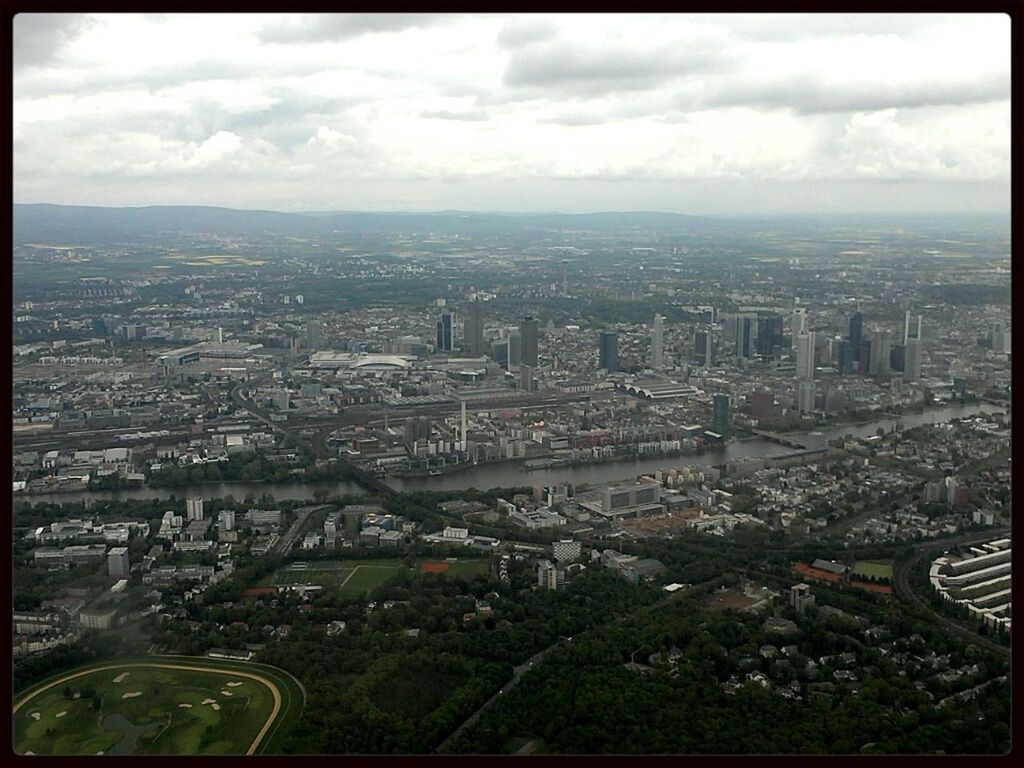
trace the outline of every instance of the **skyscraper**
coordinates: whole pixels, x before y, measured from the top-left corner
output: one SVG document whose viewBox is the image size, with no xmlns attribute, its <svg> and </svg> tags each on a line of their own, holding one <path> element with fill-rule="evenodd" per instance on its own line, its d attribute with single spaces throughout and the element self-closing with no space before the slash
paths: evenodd
<svg viewBox="0 0 1024 768">
<path fill-rule="evenodd" d="M 863 338 L 859 346 L 859 354 L 857 358 L 858 366 L 858 373 L 863 374 L 868 374 L 870 370 L 870 363 L 872 352 L 872 342 L 870 338 Z"/>
<path fill-rule="evenodd" d="M 798 336 L 796 342 L 796 378 L 802 381 L 813 381 L 815 365 L 815 333 L 803 331 Z"/>
<path fill-rule="evenodd" d="M 853 347 L 854 359 L 859 361 L 863 338 L 863 317 L 860 312 L 856 312 L 851 318 L 849 324 L 849 339 Z"/>
<path fill-rule="evenodd" d="M 482 308 L 480 301 L 473 301 L 469 305 L 464 317 L 464 334 L 466 347 L 469 355 L 473 357 L 478 357 L 484 354 L 484 346 Z"/>
<path fill-rule="evenodd" d="M 869 373 L 878 376 L 884 376 L 888 375 L 890 368 L 891 342 L 890 333 L 887 331 L 876 331 L 872 334 L 871 347 L 871 353 L 869 367 Z"/>
<path fill-rule="evenodd" d="M 921 340 L 917 338 L 912 338 L 907 340 L 904 351 L 903 380 L 910 382 L 920 381 L 921 373 Z"/>
<path fill-rule="evenodd" d="M 454 315 L 450 310 L 442 313 L 441 317 L 437 323 L 437 331 L 436 346 L 438 351 L 450 352 L 453 348 L 453 337 Z"/>
<path fill-rule="evenodd" d="M 611 331 L 601 331 L 599 337 L 599 367 L 610 372 L 617 371 L 619 366 L 618 361 L 618 337 L 617 332 Z"/>
<path fill-rule="evenodd" d="M 725 394 L 716 394 L 713 398 L 713 426 L 712 431 L 724 436 L 728 434 L 730 430 L 730 403 L 729 396 Z"/>
<path fill-rule="evenodd" d="M 798 307 L 793 310 L 791 317 L 791 330 L 792 348 L 796 350 L 797 341 L 799 334 L 807 330 L 807 313 L 806 308 Z"/>
<path fill-rule="evenodd" d="M 726 316 L 725 323 L 725 339 L 733 344 L 734 355 L 737 357 L 748 358 L 752 357 L 755 351 L 754 337 L 758 330 L 757 321 L 757 315 L 753 313 L 739 313 Z"/>
<path fill-rule="evenodd" d="M 534 378 L 533 380 L 534 367 L 525 364 L 520 366 L 520 388 L 527 392 L 533 391 Z"/>
<path fill-rule="evenodd" d="M 759 355 L 766 356 L 772 356 L 783 344 L 783 317 L 775 315 L 761 317 L 758 319 L 757 342 L 756 348 Z"/>
<path fill-rule="evenodd" d="M 321 348 L 322 342 L 322 323 L 315 321 L 310 321 L 307 325 L 307 347 L 311 350 L 315 351 Z"/>
<path fill-rule="evenodd" d="M 808 413 L 814 410 L 816 394 L 816 388 L 813 380 L 801 380 L 798 384 L 798 388 L 797 407 L 800 414 Z"/>
<path fill-rule="evenodd" d="M 710 331 L 706 330 L 696 330 L 694 336 L 694 363 L 706 367 L 710 367 L 713 362 L 713 339 Z"/>
<path fill-rule="evenodd" d="M 509 331 L 508 342 L 508 366 L 509 370 L 516 369 L 516 371 L 522 362 L 522 356 L 523 348 L 522 337 L 518 330 L 513 329 Z"/>
<path fill-rule="evenodd" d="M 521 322 L 520 327 L 521 345 L 521 364 L 533 367 L 537 367 L 538 354 L 538 320 L 530 316 L 525 316 Z"/>
<path fill-rule="evenodd" d="M 845 375 L 854 373 L 856 369 L 854 351 L 852 342 L 848 340 L 842 340 L 839 345 L 838 362 L 838 368 L 840 375 Z"/>
<path fill-rule="evenodd" d="M 663 317 L 657 313 L 654 318 L 651 335 L 652 352 L 651 359 L 653 369 L 659 369 L 663 367 Z"/>
<path fill-rule="evenodd" d="M 892 371 L 905 372 L 906 344 L 895 344 L 891 346 L 890 357 L 890 368 Z"/>
</svg>

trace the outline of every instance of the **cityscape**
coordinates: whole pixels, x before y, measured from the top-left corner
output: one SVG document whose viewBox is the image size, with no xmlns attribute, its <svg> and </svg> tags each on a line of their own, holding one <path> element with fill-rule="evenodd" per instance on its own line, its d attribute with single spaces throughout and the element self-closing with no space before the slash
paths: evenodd
<svg viewBox="0 0 1024 768">
<path fill-rule="evenodd" d="M 704 210 L 698 199 L 599 206 L 607 180 L 579 175 L 579 196 L 512 204 L 530 170 L 508 182 L 509 206 L 493 202 L 499 186 L 452 177 L 450 209 L 433 196 L 340 204 L 332 191 L 282 204 L 270 149 L 221 168 L 201 143 L 180 171 L 142 163 L 124 144 L 124 188 L 109 192 L 53 185 L 36 145 L 59 127 L 43 103 L 66 62 L 102 60 L 104 40 L 129 49 L 128 33 L 181 35 L 195 19 L 21 14 L 15 20 L 15 172 L 12 244 L 12 411 L 13 749 L 18 755 L 175 754 L 1005 754 L 1010 750 L 1012 320 L 1010 213 L 997 204 L 1008 176 L 1009 118 L 988 133 L 997 174 L 949 175 L 887 207 L 893 183 L 867 202 L 820 208 L 798 196 L 831 183 L 809 178 L 780 190 L 781 210 L 729 203 L 711 180 Z M 487 24 L 511 58 L 502 83 L 518 88 L 552 61 L 543 52 L 578 29 L 556 16 L 297 15 L 277 22 L 242 16 L 229 48 L 255 38 L 268 53 L 294 47 L 300 65 L 322 48 L 363 57 L 367 41 L 425 46 L 440 72 L 447 57 L 429 47 L 470 39 L 458 24 Z M 893 20 L 860 15 L 861 41 L 895 37 L 926 47 L 962 21 L 954 15 Z M 666 16 L 666 39 L 758 39 L 763 28 L 746 17 Z M 618 62 L 611 22 L 653 24 L 648 16 L 606 16 L 581 20 L 578 30 L 598 29 L 603 48 L 567 47 L 566 67 L 602 73 L 595 50 Z M 189 108 L 218 130 L 243 132 L 246 113 L 217 87 Z M 966 29 L 994 47 L 985 83 L 1008 71 L 1008 26 L 976 15 Z M 300 151 L 328 142 L 337 174 L 376 162 L 324 127 Z M 1009 86 L 968 105 L 951 101 L 949 120 L 984 119 Z M 409 147 L 409 196 L 438 174 Z M 97 140 L 86 132 L 60 150 L 72 168 Z M 591 108 L 635 102 L 610 87 L 605 96 L 572 94 Z M 853 126 L 888 109 L 883 88 L 875 106 L 851 108 Z M 154 72 L 138 70 L 154 98 L 173 98 Z M 834 34 L 823 15 L 802 33 L 824 42 Z M 641 58 L 622 58 L 619 71 L 653 77 Z M 146 131 L 145 106 L 118 119 Z M 266 168 L 266 197 L 248 197 L 261 182 L 251 168 Z M 240 102 L 265 105 L 246 78 Z M 468 142 L 465 157 L 486 165 L 482 148 Z M 301 173 L 312 188 L 323 169 L 312 163 Z M 980 207 L 958 206 L 968 185 Z M 358 172 L 345 194 L 366 194 Z"/>
</svg>

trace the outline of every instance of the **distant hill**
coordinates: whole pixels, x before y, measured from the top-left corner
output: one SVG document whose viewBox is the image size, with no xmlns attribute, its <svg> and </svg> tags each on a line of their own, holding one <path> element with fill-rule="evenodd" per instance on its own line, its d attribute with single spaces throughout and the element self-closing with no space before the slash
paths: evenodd
<svg viewBox="0 0 1024 768">
<path fill-rule="evenodd" d="M 196 206 L 101 207 L 42 204 L 14 204 L 14 243 L 71 243 L 82 244 L 155 242 L 194 235 L 286 237 L 335 237 L 347 234 L 370 235 L 420 234 L 459 235 L 470 237 L 509 237 L 578 231 L 623 235 L 639 231 L 673 234 L 745 235 L 765 230 L 812 235 L 843 228 L 847 235 L 872 228 L 899 232 L 904 226 L 919 234 L 956 230 L 968 223 L 967 228 L 1009 233 L 1009 217 L 991 216 L 857 214 L 853 215 L 728 217 L 709 217 L 657 212 L 613 212 L 574 214 L 475 213 L 452 211 L 421 213 L 317 212 L 295 213 Z"/>
<path fill-rule="evenodd" d="M 210 234 L 228 236 L 258 236 L 310 237 L 348 233 L 411 234 L 416 233 L 459 234 L 480 236 L 536 233 L 542 231 L 584 230 L 598 232 L 626 232 L 638 229 L 673 231 L 722 226 L 721 220 L 667 213 L 643 212 L 572 214 L 471 213 L 455 211 L 429 213 L 389 213 L 333 212 L 291 213 L 196 206 L 101 207 L 43 204 L 15 204 L 14 209 L 14 243 L 61 242 L 88 243 L 151 240 L 171 235 Z"/>
</svg>

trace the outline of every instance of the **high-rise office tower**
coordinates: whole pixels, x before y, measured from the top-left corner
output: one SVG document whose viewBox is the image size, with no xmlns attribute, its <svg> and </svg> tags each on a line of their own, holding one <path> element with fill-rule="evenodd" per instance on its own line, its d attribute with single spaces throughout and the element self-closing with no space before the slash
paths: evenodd
<svg viewBox="0 0 1024 768">
<path fill-rule="evenodd" d="M 698 365 L 709 368 L 714 364 L 714 348 L 715 340 L 711 331 L 707 329 L 697 329 L 694 335 L 694 349 L 693 362 Z"/>
<path fill-rule="evenodd" d="M 869 373 L 878 376 L 888 376 L 891 351 L 891 340 L 889 331 L 876 331 L 872 334 L 871 349 L 871 354 L 869 368 Z"/>
<path fill-rule="evenodd" d="M 796 307 L 791 314 L 791 332 L 792 348 L 796 350 L 797 341 L 799 334 L 807 330 L 807 309 L 802 307 Z"/>
<path fill-rule="evenodd" d="M 618 336 L 617 332 L 611 331 L 601 331 L 599 335 L 599 367 L 610 372 L 618 371 Z"/>
<path fill-rule="evenodd" d="M 921 372 L 921 340 L 918 338 L 912 338 L 907 341 L 904 350 L 904 356 L 903 377 L 904 381 L 915 382 L 920 380 Z"/>
<path fill-rule="evenodd" d="M 536 368 L 538 357 L 538 337 L 539 325 L 538 320 L 530 316 L 525 316 L 520 324 L 521 348 L 521 364 L 530 366 Z"/>
<path fill-rule="evenodd" d="M 730 400 L 728 395 L 724 394 L 717 394 L 713 396 L 713 431 L 723 436 L 728 434 L 730 430 Z"/>
<path fill-rule="evenodd" d="M 815 333 L 804 331 L 797 336 L 796 351 L 796 378 L 802 381 L 809 381 L 813 379 L 815 366 Z"/>
<path fill-rule="evenodd" d="M 664 332 L 662 315 L 656 314 L 654 318 L 651 334 L 652 355 L 651 356 L 652 368 L 659 369 L 663 367 L 663 336 Z"/>
<path fill-rule="evenodd" d="M 464 335 L 466 347 L 469 355 L 473 357 L 479 357 L 484 354 L 484 344 L 482 308 L 480 301 L 473 301 L 469 305 L 464 318 Z"/>
<path fill-rule="evenodd" d="M 449 352 L 453 350 L 454 330 L 454 314 L 449 311 L 445 311 L 441 316 L 437 324 L 437 331 L 436 346 L 438 351 L 442 351 Z"/>
<path fill-rule="evenodd" d="M 738 357 L 751 358 L 754 352 L 754 344 L 753 335 L 756 331 L 756 315 L 742 314 L 736 318 L 736 352 Z"/>
<path fill-rule="evenodd" d="M 906 344 L 892 344 L 890 354 L 890 369 L 893 371 L 904 372 L 906 347 Z"/>
<path fill-rule="evenodd" d="M 307 325 L 307 347 L 311 350 L 315 351 L 321 348 L 322 344 L 322 323 L 315 321 L 310 321 Z"/>
<path fill-rule="evenodd" d="M 502 368 L 509 370 L 509 340 L 506 338 L 494 342 L 492 346 L 492 356 L 495 362 Z"/>
<path fill-rule="evenodd" d="M 840 342 L 838 356 L 838 370 L 841 375 L 847 375 L 855 372 L 856 368 L 853 346 L 851 341 L 845 339 Z"/>
<path fill-rule="evenodd" d="M 856 312 L 851 318 L 849 324 L 849 338 L 853 348 L 854 355 L 854 359 L 859 361 L 862 347 L 863 337 L 863 316 L 860 312 Z"/>
<path fill-rule="evenodd" d="M 534 384 L 534 367 L 525 364 L 520 366 L 520 389 L 526 392 L 532 392 Z"/>
<path fill-rule="evenodd" d="M 871 338 L 866 338 L 861 341 L 859 349 L 860 351 L 857 359 L 858 365 L 858 373 L 867 375 L 870 371 L 870 364 L 873 344 Z"/>
<path fill-rule="evenodd" d="M 816 390 L 814 381 L 810 380 L 801 380 L 798 384 L 797 406 L 800 414 L 808 413 L 814 410 L 815 406 Z"/>
<path fill-rule="evenodd" d="M 904 328 L 903 339 L 902 343 L 905 345 L 910 336 L 911 314 L 910 310 L 905 311 L 905 319 Z"/>
<path fill-rule="evenodd" d="M 522 364 L 523 343 L 521 334 L 514 329 L 509 331 L 508 342 L 508 366 L 509 370 L 516 369 Z"/>
<path fill-rule="evenodd" d="M 991 333 L 991 347 L 994 352 L 1002 352 L 1004 349 L 1004 332 L 1002 322 L 997 321 L 993 323 Z"/>
<path fill-rule="evenodd" d="M 725 340 L 732 343 L 735 357 L 749 358 L 753 356 L 756 350 L 755 343 L 755 336 L 758 330 L 757 321 L 757 315 L 753 313 L 740 313 L 725 316 Z"/>
<path fill-rule="evenodd" d="M 757 354 L 764 356 L 771 356 L 783 345 L 783 316 L 771 315 L 758 318 L 757 341 Z"/>
</svg>

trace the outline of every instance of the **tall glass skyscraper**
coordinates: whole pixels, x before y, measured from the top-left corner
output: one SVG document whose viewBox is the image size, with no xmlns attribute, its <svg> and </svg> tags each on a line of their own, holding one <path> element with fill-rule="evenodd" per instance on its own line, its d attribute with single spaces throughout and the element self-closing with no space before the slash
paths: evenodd
<svg viewBox="0 0 1024 768">
<path fill-rule="evenodd" d="M 538 357 L 538 331 L 539 325 L 538 320 L 530 316 L 525 316 L 521 322 L 520 326 L 521 348 L 521 364 L 530 366 L 536 368 Z"/>
<path fill-rule="evenodd" d="M 611 331 L 601 331 L 599 337 L 599 367 L 610 372 L 617 371 L 619 367 L 618 360 L 618 336 L 617 332 Z"/>
</svg>

